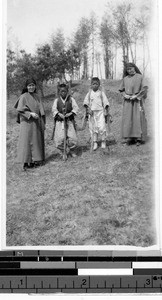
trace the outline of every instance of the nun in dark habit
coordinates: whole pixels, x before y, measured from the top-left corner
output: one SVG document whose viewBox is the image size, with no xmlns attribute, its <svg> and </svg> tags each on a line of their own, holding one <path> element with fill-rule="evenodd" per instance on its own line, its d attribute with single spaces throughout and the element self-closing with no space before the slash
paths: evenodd
<svg viewBox="0 0 162 300">
<path fill-rule="evenodd" d="M 26 82 L 25 87 L 24 87 L 21 95 L 16 103 L 14 107 L 17 109 L 18 115 L 17 121 L 20 125 L 20 131 L 18 143 L 17 162 L 22 163 L 24 171 L 28 168 L 37 166 L 43 164 L 45 160 L 45 148 L 44 141 L 45 119 L 45 115 L 44 108 L 42 102 L 40 98 L 36 92 L 36 82 L 34 78 L 29 78 Z"/>
<path fill-rule="evenodd" d="M 123 93 L 123 109 L 122 118 L 121 133 L 123 140 L 123 144 L 125 141 L 128 145 L 133 144 L 140 145 L 146 141 L 147 133 L 147 122 L 145 114 L 144 103 L 147 96 L 147 91 L 148 87 L 143 83 L 143 77 L 141 73 L 137 67 L 134 63 L 127 63 L 125 67 L 125 73 L 119 91 Z"/>
</svg>

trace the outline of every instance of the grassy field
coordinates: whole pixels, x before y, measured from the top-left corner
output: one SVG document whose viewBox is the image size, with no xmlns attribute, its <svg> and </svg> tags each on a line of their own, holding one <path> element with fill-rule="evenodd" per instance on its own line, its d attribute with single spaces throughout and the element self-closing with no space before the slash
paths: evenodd
<svg viewBox="0 0 162 300">
<path fill-rule="evenodd" d="M 106 95 L 110 97 L 111 113 L 113 117 L 112 129 L 116 142 L 110 136 L 107 142 L 110 151 L 105 154 L 99 148 L 96 152 L 90 153 L 89 134 L 88 127 L 83 131 L 78 131 L 78 146 L 76 158 L 70 158 L 64 163 L 60 158 L 58 152 L 51 140 L 53 121 L 51 110 L 54 98 L 55 86 L 46 87 L 43 101 L 47 115 L 47 121 L 45 137 L 46 157 L 46 162 L 44 166 L 23 172 L 20 165 L 15 163 L 19 130 L 19 126 L 15 121 L 16 114 L 13 108 L 16 98 L 12 97 L 7 103 L 7 198 L 6 202 L 7 210 L 7 231 L 6 242 L 7 246 L 76 245 L 126 245 L 147 247 L 156 243 L 156 236 L 154 222 L 154 195 L 153 191 L 154 173 L 153 163 L 154 157 L 154 148 L 152 117 L 152 98 L 150 92 L 146 105 L 146 112 L 148 121 L 148 129 L 149 137 L 147 143 L 139 147 L 135 145 L 129 146 L 121 144 L 120 134 L 122 107 L 121 97 L 117 93 L 119 82 L 115 81 L 105 82 Z M 83 112 L 83 99 L 89 88 L 89 82 L 84 82 L 73 85 L 74 96 L 81 110 L 76 120 L 80 125 Z"/>
</svg>

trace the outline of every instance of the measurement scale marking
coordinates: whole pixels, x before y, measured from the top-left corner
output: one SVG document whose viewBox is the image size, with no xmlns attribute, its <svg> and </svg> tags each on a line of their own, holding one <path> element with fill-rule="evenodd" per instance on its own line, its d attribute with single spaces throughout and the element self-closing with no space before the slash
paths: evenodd
<svg viewBox="0 0 162 300">
<path fill-rule="evenodd" d="M 76 264 L 78 269 L 81 268 L 96 268 L 103 269 L 101 268 L 108 269 L 125 269 L 123 268 L 127 269 L 130 268 L 131 270 L 132 266 L 132 263 L 130 262 L 114 262 L 116 263 L 112 262 L 77 262 Z"/>
<path fill-rule="evenodd" d="M 40 268 L 36 269 L 0 269 L 0 276 L 14 276 L 36 275 L 45 275 L 43 276 L 50 275 L 48 276 L 53 275 L 65 276 L 67 275 L 71 276 L 74 275 L 78 275 L 78 270 L 76 269 L 43 269 Z"/>
<path fill-rule="evenodd" d="M 34 262 L 30 263 L 26 262 L 21 262 L 21 268 L 24 269 L 75 269 L 75 262 Z"/>
<path fill-rule="evenodd" d="M 162 275 L 162 269 L 133 269 L 133 275 Z"/>
<path fill-rule="evenodd" d="M 81 257 L 83 256 L 79 257 L 74 257 L 76 256 L 72 257 L 65 256 L 64 258 L 63 256 L 63 261 L 76 261 L 74 262 L 81 261 L 86 261 L 89 259 L 86 257 Z"/>
<path fill-rule="evenodd" d="M 0 262 L 0 269 L 8 269 L 15 268 L 13 269 L 20 268 L 20 262 Z"/>
<path fill-rule="evenodd" d="M 101 275 L 99 276 L 106 275 L 133 275 L 133 269 L 129 268 L 131 269 L 103 269 L 97 268 L 99 269 L 95 268 L 92 269 L 88 268 L 90 269 L 83 268 L 85 269 L 78 269 L 78 275 Z"/>
<path fill-rule="evenodd" d="M 61 257 L 57 256 L 59 257 L 55 256 L 57 257 L 49 256 L 39 256 L 39 261 L 60 261 L 61 263 Z"/>
<path fill-rule="evenodd" d="M 133 262 L 132 265 L 133 269 L 162 269 L 162 262 Z"/>
</svg>

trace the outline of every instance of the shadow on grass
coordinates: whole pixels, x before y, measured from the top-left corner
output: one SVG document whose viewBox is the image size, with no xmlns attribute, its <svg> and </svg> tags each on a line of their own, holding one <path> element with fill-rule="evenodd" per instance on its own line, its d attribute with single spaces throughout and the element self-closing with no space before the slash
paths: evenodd
<svg viewBox="0 0 162 300">
<path fill-rule="evenodd" d="M 108 146 L 117 144 L 117 140 L 114 138 L 106 141 L 106 145 Z"/>
<path fill-rule="evenodd" d="M 90 150 L 90 147 L 87 145 L 81 145 L 83 146 L 78 146 L 75 151 L 75 152 L 77 156 L 81 156 L 83 152 L 86 152 Z M 52 161 L 59 160 L 61 159 L 61 157 L 59 153 L 52 153 L 52 154 L 46 157 L 46 164 Z"/>
<path fill-rule="evenodd" d="M 85 145 L 77 146 L 76 150 L 76 154 L 79 156 L 81 156 L 83 152 L 84 152 L 90 151 L 90 145 L 86 144 L 88 145 Z"/>
<path fill-rule="evenodd" d="M 47 157 L 46 158 L 46 164 L 49 162 L 60 159 L 60 154 L 58 153 L 54 153 L 52 154 Z"/>
</svg>

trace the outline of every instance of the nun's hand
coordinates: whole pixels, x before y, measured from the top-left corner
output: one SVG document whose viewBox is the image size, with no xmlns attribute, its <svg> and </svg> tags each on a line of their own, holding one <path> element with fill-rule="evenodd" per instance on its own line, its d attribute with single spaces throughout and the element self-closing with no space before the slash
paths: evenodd
<svg viewBox="0 0 162 300">
<path fill-rule="evenodd" d="M 129 100 L 130 99 L 130 95 L 125 94 L 124 97 L 125 99 Z"/>
<path fill-rule="evenodd" d="M 38 119 L 39 118 L 38 114 L 37 114 L 33 112 L 30 113 L 30 114 L 34 119 Z"/>
<path fill-rule="evenodd" d="M 134 100 L 138 98 L 137 97 L 136 95 L 132 95 L 130 98 L 130 100 Z"/>
</svg>

